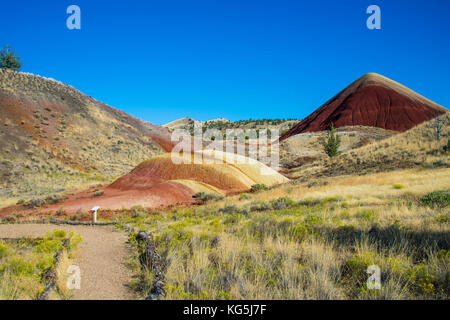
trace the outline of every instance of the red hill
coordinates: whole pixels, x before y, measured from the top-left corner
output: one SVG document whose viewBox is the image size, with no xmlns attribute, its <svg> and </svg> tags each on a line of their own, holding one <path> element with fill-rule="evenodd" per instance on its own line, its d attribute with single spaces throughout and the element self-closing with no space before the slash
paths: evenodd
<svg viewBox="0 0 450 320">
<path fill-rule="evenodd" d="M 376 127 L 396 131 L 403 132 L 425 121 L 435 117 L 448 111 L 447 109 L 420 95 L 406 87 L 394 81 L 375 73 L 368 73 L 354 82 L 299 123 L 281 137 L 280 141 L 294 135 L 302 133 L 327 130 L 333 122 L 336 127 L 363 125 L 362 126 Z"/>
</svg>

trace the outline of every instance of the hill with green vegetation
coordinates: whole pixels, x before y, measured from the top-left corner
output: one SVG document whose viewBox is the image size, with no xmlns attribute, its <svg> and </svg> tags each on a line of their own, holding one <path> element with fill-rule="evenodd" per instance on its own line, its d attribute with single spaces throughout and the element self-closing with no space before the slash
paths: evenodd
<svg viewBox="0 0 450 320">
<path fill-rule="evenodd" d="M 171 130 L 180 129 L 187 130 L 192 135 L 194 135 L 195 122 L 202 126 L 203 133 L 204 132 L 209 129 L 216 129 L 220 131 L 225 135 L 227 130 L 232 129 L 241 129 L 245 130 L 252 129 L 259 131 L 262 130 L 267 130 L 276 129 L 280 130 L 280 135 L 282 135 L 298 123 L 298 119 L 252 119 L 235 121 L 231 121 L 222 118 L 202 122 L 189 118 L 183 118 L 164 125 Z"/>
</svg>

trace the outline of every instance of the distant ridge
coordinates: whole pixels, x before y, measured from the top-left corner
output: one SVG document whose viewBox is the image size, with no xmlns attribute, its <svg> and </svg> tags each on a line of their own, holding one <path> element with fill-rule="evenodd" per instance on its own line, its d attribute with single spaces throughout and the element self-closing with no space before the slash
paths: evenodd
<svg viewBox="0 0 450 320">
<path fill-rule="evenodd" d="M 291 136 L 306 132 L 310 132 L 327 130 L 333 122 L 336 127 L 363 125 L 362 126 L 376 127 L 396 131 L 403 132 L 423 122 L 431 119 L 448 111 L 447 109 L 424 97 L 404 86 L 390 79 L 375 73 L 368 73 L 355 81 L 291 129 L 280 138 L 281 141 Z"/>
<path fill-rule="evenodd" d="M 227 119 L 223 118 L 213 119 L 205 121 L 199 121 L 188 117 L 184 117 L 179 119 L 178 119 L 163 125 L 162 126 L 171 130 L 182 129 L 186 129 L 186 127 L 195 123 L 203 124 L 206 123 L 227 122 L 231 122 Z"/>
<path fill-rule="evenodd" d="M 184 117 L 173 121 L 166 124 L 163 124 L 162 127 L 169 128 L 167 129 L 173 130 L 182 128 L 195 122 L 196 122 L 196 120 L 186 117 Z"/>
</svg>

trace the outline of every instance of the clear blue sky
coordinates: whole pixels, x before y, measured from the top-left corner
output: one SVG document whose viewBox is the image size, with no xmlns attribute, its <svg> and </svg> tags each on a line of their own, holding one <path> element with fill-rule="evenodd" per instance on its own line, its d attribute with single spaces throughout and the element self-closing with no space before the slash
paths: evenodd
<svg viewBox="0 0 450 320">
<path fill-rule="evenodd" d="M 0 10 L 0 45 L 11 44 L 23 60 L 23 71 L 50 77 L 62 81 L 99 100 L 155 124 L 161 124 L 185 116 L 203 120 L 220 117 L 235 120 L 253 118 L 304 118 L 355 79 L 368 72 L 377 72 L 393 79 L 448 108 L 450 104 L 450 1 L 444 0 L 332 0 L 328 1 L 242 0 L 141 0 L 94 0 L 30 0 L 3 1 Z M 72 4 L 80 5 L 82 17 L 82 30 L 72 32 L 66 28 L 66 8 Z M 382 30 L 368 30 L 366 26 L 366 8 L 372 4 L 380 5 L 382 15 Z"/>
</svg>

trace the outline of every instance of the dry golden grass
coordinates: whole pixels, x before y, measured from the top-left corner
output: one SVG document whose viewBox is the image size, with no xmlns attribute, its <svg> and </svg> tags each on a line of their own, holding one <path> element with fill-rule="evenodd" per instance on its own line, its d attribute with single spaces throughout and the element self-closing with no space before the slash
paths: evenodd
<svg viewBox="0 0 450 320">
<path fill-rule="evenodd" d="M 450 168 L 443 168 L 439 169 L 409 169 L 378 173 L 361 176 L 344 176 L 323 178 L 314 180 L 315 184 L 309 181 L 301 183 L 297 180 L 291 182 L 272 189 L 251 195 L 251 199 L 239 201 L 240 195 L 229 197 L 227 201 L 238 202 L 242 204 L 246 204 L 255 201 L 266 201 L 284 196 L 288 196 L 294 200 L 300 200 L 310 198 L 323 199 L 329 197 L 341 197 L 351 204 L 356 204 L 360 202 L 375 204 L 383 202 L 386 198 L 399 196 L 407 192 L 421 194 L 437 190 L 446 189 L 450 186 Z M 405 189 L 396 189 L 393 185 L 399 183 L 405 185 Z M 222 206 L 226 201 L 217 203 Z"/>
<path fill-rule="evenodd" d="M 60 262 L 56 270 L 57 278 L 56 287 L 57 289 L 50 298 L 50 300 L 60 300 L 62 299 L 67 300 L 71 298 L 72 292 L 67 286 L 67 282 L 69 275 L 67 272 L 68 268 L 73 264 L 73 260 L 76 252 L 72 252 L 68 253 L 65 249 L 60 258 Z"/>
<path fill-rule="evenodd" d="M 422 205 L 419 200 L 422 195 L 438 190 L 448 190 L 450 186 L 450 168 L 420 170 L 412 169 L 356 176 L 333 177 L 325 185 L 323 180 L 317 180 L 318 185 L 296 181 L 245 197 L 237 196 L 196 208 L 178 209 L 127 220 L 131 224 L 154 233 L 157 247 L 165 267 L 165 299 L 448 299 L 450 293 L 446 284 L 450 263 L 450 232 L 448 207 L 435 208 Z M 368 265 L 377 265 L 381 268 L 382 290 L 369 290 L 366 285 Z M 393 184 L 403 184 L 403 189 L 396 188 Z"/>
</svg>

